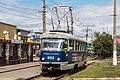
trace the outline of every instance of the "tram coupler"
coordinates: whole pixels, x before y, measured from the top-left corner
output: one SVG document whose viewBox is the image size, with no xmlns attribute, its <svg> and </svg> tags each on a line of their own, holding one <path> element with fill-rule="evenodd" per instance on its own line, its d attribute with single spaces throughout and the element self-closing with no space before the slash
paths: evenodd
<svg viewBox="0 0 120 80">
<path fill-rule="evenodd" d="M 52 71 L 53 67 L 49 67 L 48 70 L 51 71 Z"/>
</svg>

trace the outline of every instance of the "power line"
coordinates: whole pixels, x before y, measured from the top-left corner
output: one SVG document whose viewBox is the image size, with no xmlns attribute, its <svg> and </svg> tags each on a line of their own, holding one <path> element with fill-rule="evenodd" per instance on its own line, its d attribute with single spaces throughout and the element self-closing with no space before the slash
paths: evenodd
<svg viewBox="0 0 120 80">
<path fill-rule="evenodd" d="M 51 2 L 57 5 L 59 5 L 57 3 L 52 0 L 50 0 Z"/>
<path fill-rule="evenodd" d="M 25 24 L 21 25 L 18 24 L 17 26 L 28 27 L 34 27 L 32 26 L 37 27 L 41 26 L 38 24 L 34 24 L 30 25 L 26 24 L 25 26 Z M 36 26 L 37 25 L 39 26 Z"/>
<path fill-rule="evenodd" d="M 0 5 L 0 7 L 10 10 L 18 12 L 29 15 L 37 17 L 39 17 L 39 16 L 28 13 L 27 13 L 20 11 L 13 9 L 5 7 L 4 7 Z"/>
<path fill-rule="evenodd" d="M 58 6 L 60 5 L 58 4 L 52 0 L 50 0 L 50 1 Z M 59 11 L 59 12 L 63 14 L 63 13 Z M 61 6 L 60 8 L 62 9 Z"/>
<path fill-rule="evenodd" d="M 49 7 L 46 3 L 46 6 L 51 12 L 57 16 L 57 14 L 55 14 L 53 10 L 49 8 Z M 79 20 L 75 20 L 73 17 L 73 22 L 77 25 L 78 25 L 79 29 L 80 27 L 75 21 L 77 21 Z M 83 23 L 79 21 L 79 22 L 82 26 L 86 27 Z M 49 0 L 52 2 L 57 5 L 59 5 L 53 1 L 53 0 Z M 60 13 L 64 15 L 65 17 L 66 13 L 65 16 L 62 12 L 58 11 Z M 62 20 L 63 16 L 62 18 L 59 20 Z M 68 17 L 72 18 L 69 16 L 68 16 Z M 43 1 L 44 0 L 42 0 L 42 1 Z M 62 8 L 61 7 L 61 9 L 62 9 Z"/>
<path fill-rule="evenodd" d="M 84 25 L 81 21 L 79 21 L 79 17 L 78 20 L 77 19 L 73 19 L 77 21 L 83 26 L 86 27 L 88 26 Z"/>
<path fill-rule="evenodd" d="M 57 16 L 51 8 L 47 5 L 46 6 L 51 12 Z"/>
<path fill-rule="evenodd" d="M 73 21 L 76 25 L 80 26 L 76 23 L 74 22 L 79 20 L 75 20 L 73 17 L 74 20 Z M 82 26 L 86 27 L 83 23 L 79 21 L 80 24 L 82 24 Z M 65 17 L 66 13 L 65 16 L 62 12 L 58 11 L 60 13 L 64 15 Z M 72 18 L 70 16 L 67 17 Z M 61 7 L 61 9 L 62 9 L 62 8 Z M 62 18 L 61 17 L 61 19 L 62 19 Z"/>
<path fill-rule="evenodd" d="M 15 6 L 8 4 L 0 2 L 0 4 L 12 7 L 23 9 L 28 10 L 40 12 L 39 10 L 26 8 Z"/>
<path fill-rule="evenodd" d="M 56 15 L 52 9 L 46 4 L 46 6 L 52 13 Z M 42 1 L 44 0 L 40 0 Z"/>
<path fill-rule="evenodd" d="M 18 15 L 11 13 L 4 11 L 0 10 L 0 12 L 1 12 L 12 15 L 24 18 L 35 19 L 40 19 L 42 18 L 37 18 L 29 17 L 21 15 Z"/>
</svg>

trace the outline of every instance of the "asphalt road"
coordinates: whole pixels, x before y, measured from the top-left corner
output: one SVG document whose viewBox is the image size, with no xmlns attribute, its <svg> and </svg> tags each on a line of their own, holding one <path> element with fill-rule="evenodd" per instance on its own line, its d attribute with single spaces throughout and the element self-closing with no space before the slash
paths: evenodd
<svg viewBox="0 0 120 80">
<path fill-rule="evenodd" d="M 16 69 L 16 70 L 6 72 L 2 73 L 0 73 L 0 80 L 14 80 L 19 78 L 23 78 L 27 79 L 32 77 L 35 76 L 39 75 L 41 73 L 40 68 L 40 67 L 39 63 L 26 63 L 24 64 L 14 65 L 3 67 L 0 68 L 4 70 L 0 70 L 2 71 L 7 70 Z M 90 60 L 92 61 L 88 61 L 87 64 L 89 64 L 97 61 L 95 60 Z M 27 67 L 29 68 L 23 68 L 24 67 L 22 66 Z M 34 65 L 38 65 L 39 66 L 34 66 Z M 30 66 L 32 66 L 32 67 L 28 67 Z M 17 69 L 18 68 L 19 68 L 21 69 Z"/>
<path fill-rule="evenodd" d="M 12 80 L 20 78 L 25 78 L 25 79 L 29 78 L 33 76 L 39 75 L 41 73 L 40 70 L 40 66 L 36 66 L 38 67 L 33 67 L 24 69 L 20 69 L 20 70 L 13 71 L 2 73 L 0 75 L 0 80 Z"/>
</svg>

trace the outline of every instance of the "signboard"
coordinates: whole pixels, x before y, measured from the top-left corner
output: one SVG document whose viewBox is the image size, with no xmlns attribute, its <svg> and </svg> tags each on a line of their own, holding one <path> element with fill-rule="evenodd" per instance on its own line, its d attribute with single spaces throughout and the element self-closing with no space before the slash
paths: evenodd
<svg viewBox="0 0 120 80">
<path fill-rule="evenodd" d="M 11 43 L 20 44 L 24 43 L 23 42 L 23 40 L 17 40 L 13 39 L 12 38 Z"/>
<path fill-rule="evenodd" d="M 118 44 L 120 44 L 120 38 L 116 38 L 117 45 Z"/>
<path fill-rule="evenodd" d="M 40 36 L 31 36 L 31 39 L 34 40 L 40 40 Z"/>
<path fill-rule="evenodd" d="M 87 45 L 87 49 L 89 50 L 92 50 L 93 48 L 93 46 L 91 45 Z"/>
</svg>

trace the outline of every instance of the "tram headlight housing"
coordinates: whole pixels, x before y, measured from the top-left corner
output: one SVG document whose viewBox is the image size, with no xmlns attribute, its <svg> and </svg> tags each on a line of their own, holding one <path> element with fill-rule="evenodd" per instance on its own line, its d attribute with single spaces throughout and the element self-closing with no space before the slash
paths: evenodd
<svg viewBox="0 0 120 80">
<path fill-rule="evenodd" d="M 66 58 L 68 55 L 69 54 L 66 54 Z"/>
<path fill-rule="evenodd" d="M 60 61 L 60 58 L 58 56 L 57 61 Z"/>
<path fill-rule="evenodd" d="M 46 58 L 42 57 L 42 61 L 46 60 L 44 59 Z"/>
</svg>

